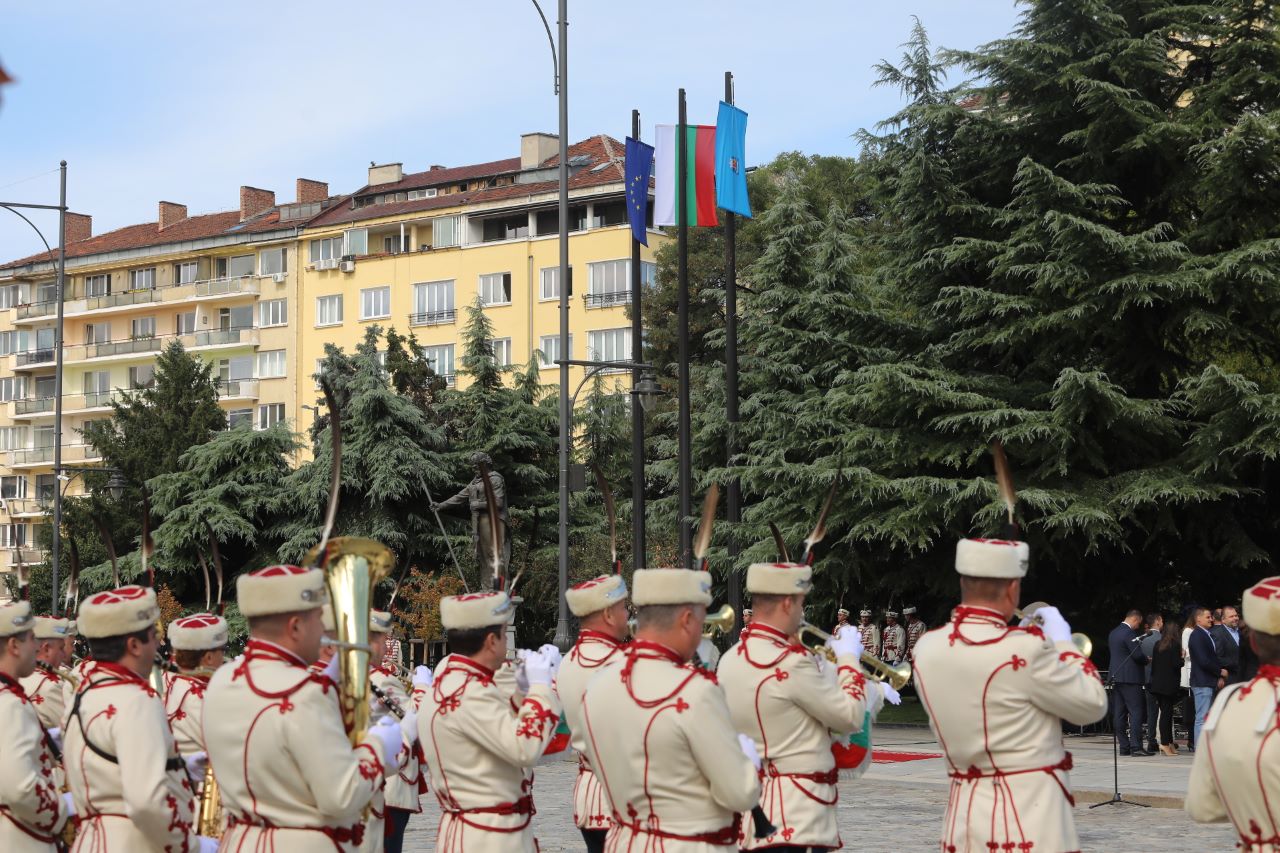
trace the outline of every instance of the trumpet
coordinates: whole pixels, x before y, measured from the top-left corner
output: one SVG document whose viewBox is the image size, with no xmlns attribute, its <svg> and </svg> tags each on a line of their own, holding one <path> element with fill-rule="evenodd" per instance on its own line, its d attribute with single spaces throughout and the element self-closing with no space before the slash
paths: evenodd
<svg viewBox="0 0 1280 853">
<path fill-rule="evenodd" d="M 703 636 L 709 639 L 716 634 L 724 635 L 730 633 L 736 624 L 737 618 L 730 604 L 725 603 L 715 612 L 708 613 L 704 619 L 704 625 Z M 626 622 L 630 631 L 633 635 L 637 627 L 637 620 L 633 618 Z"/>
<path fill-rule="evenodd" d="M 1023 608 L 1014 610 L 1014 616 L 1019 619 L 1027 619 L 1033 624 L 1040 625 L 1044 621 L 1038 617 L 1037 611 L 1049 605 L 1045 602 L 1036 601 Z M 1072 632 L 1071 641 L 1081 655 L 1087 659 L 1091 657 L 1093 646 L 1092 640 L 1086 634 L 1079 632 Z"/>
<path fill-rule="evenodd" d="M 874 680 L 887 682 L 896 690 L 901 690 L 911 678 L 912 670 L 910 663 L 890 664 L 864 650 L 859 660 Z M 804 634 L 809 634 L 823 643 L 830 639 L 831 634 L 807 622 L 802 622 L 797 634 L 803 644 Z M 834 663 L 835 657 L 834 652 L 824 645 L 809 648 L 816 653 L 822 654 Z"/>
</svg>

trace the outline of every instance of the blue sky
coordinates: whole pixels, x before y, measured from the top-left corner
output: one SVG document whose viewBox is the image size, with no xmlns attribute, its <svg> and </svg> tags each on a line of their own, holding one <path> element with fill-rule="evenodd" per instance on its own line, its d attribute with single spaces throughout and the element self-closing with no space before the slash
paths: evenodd
<svg viewBox="0 0 1280 853">
<path fill-rule="evenodd" d="M 550 49 L 530 0 L 494 0 L 343 3 L 227 0 L 209 3 L 71 1 L 7 4 L 0 36 L 0 62 L 17 82 L 0 90 L 0 201 L 57 202 L 57 161 L 69 160 L 69 206 L 94 217 L 94 234 L 155 218 L 159 199 L 188 204 L 191 214 L 234 209 L 242 183 L 275 190 L 279 202 L 292 201 L 298 176 L 328 181 L 334 193 L 363 186 L 368 163 L 402 161 L 408 172 L 516 156 L 521 132 L 557 130 Z M 917 14 L 937 47 L 967 48 L 1007 35 L 1017 18 L 1014 0 L 952 0 L 767 2 L 760 0 L 652 0 L 646 3 L 569 0 L 570 138 L 602 132 L 625 137 L 632 107 L 640 110 L 647 139 L 654 123 L 675 121 L 677 88 L 688 92 L 690 121 L 713 122 L 726 69 L 735 73 L 738 104 L 749 112 L 748 160 L 759 164 L 786 150 L 846 156 L 856 151 L 851 135 L 889 115 L 900 104 L 896 91 L 872 88 L 875 61 L 896 58 Z M 41 250 L 37 236 L 15 217 L 0 211 L 0 260 Z M 56 237 L 56 215 L 35 217 L 52 243 Z M 554 28 L 555 0 L 543 3 Z"/>
</svg>

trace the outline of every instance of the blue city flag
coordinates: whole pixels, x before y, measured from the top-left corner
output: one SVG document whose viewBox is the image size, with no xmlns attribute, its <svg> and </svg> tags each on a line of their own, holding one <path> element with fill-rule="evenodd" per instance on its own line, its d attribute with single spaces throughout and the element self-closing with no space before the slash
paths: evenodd
<svg viewBox="0 0 1280 853">
<path fill-rule="evenodd" d="M 654 154 L 654 147 L 627 136 L 626 140 L 624 176 L 625 180 L 628 217 L 634 239 L 647 247 L 647 235 L 646 224 L 649 186 Z"/>
<path fill-rule="evenodd" d="M 718 207 L 748 218 L 752 217 L 748 192 L 745 163 L 745 138 L 747 122 L 747 112 L 723 101 L 719 105 L 715 142 L 715 163 L 716 203 Z"/>
</svg>

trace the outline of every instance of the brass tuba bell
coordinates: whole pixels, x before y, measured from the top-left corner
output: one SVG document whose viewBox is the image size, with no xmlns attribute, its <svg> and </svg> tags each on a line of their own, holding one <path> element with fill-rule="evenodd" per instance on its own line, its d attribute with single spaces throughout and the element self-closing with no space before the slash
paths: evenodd
<svg viewBox="0 0 1280 853">
<path fill-rule="evenodd" d="M 705 618 L 703 636 L 709 638 L 717 634 L 726 635 L 732 631 L 736 623 L 736 615 L 731 605 L 726 603 L 713 613 L 708 613 Z"/>
</svg>

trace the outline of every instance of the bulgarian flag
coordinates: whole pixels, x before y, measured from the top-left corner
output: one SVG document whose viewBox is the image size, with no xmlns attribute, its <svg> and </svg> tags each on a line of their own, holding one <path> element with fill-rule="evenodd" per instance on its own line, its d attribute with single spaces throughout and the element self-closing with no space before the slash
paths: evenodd
<svg viewBox="0 0 1280 853">
<path fill-rule="evenodd" d="M 691 226 L 717 226 L 715 177 L 716 127 L 708 125 L 685 125 L 685 145 L 687 170 L 686 193 L 687 224 Z M 679 165 L 677 159 L 677 125 L 657 125 L 655 143 L 655 195 L 654 224 L 660 226 L 679 225 L 676 214 Z"/>
</svg>

